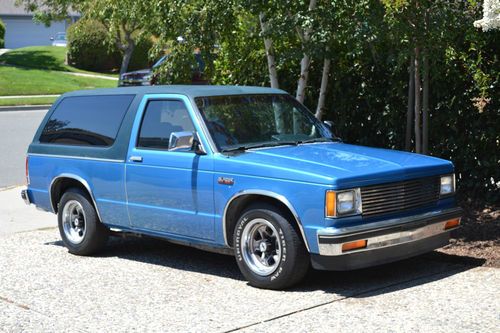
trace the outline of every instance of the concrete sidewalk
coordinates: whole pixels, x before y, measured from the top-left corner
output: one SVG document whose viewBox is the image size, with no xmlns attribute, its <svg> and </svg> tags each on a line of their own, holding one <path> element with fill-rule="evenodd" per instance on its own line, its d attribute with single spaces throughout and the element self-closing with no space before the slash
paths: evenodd
<svg viewBox="0 0 500 333">
<path fill-rule="evenodd" d="M 18 95 L 0 96 L 0 99 L 11 99 L 28 98 L 34 98 L 51 97 L 58 97 L 61 95 L 57 95 L 57 94 L 55 95 Z"/>
<path fill-rule="evenodd" d="M 53 227 L 53 228 L 57 227 L 57 218 L 54 214 L 37 210 L 33 205 L 27 206 L 21 198 L 20 194 L 22 187 L 13 187 L 5 189 L 0 189 L 0 236 L 26 231 Z"/>
</svg>

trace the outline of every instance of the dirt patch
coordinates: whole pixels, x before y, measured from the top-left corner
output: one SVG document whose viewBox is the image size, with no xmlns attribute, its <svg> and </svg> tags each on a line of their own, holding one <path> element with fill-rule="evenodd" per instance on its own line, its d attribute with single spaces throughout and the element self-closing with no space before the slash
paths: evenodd
<svg viewBox="0 0 500 333">
<path fill-rule="evenodd" d="M 469 209 L 465 208 L 465 212 L 462 222 L 462 227 L 452 233 L 452 238 L 449 245 L 437 251 L 459 256 L 486 260 L 483 266 L 495 267 L 500 268 L 500 207 L 489 207 L 482 210 Z"/>
</svg>

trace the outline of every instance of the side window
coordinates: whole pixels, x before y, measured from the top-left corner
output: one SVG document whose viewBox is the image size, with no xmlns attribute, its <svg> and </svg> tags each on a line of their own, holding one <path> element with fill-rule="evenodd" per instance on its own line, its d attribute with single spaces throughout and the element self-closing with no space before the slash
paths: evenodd
<svg viewBox="0 0 500 333">
<path fill-rule="evenodd" d="M 148 102 L 143 118 L 139 132 L 137 147 L 153 149 L 161 149 L 168 150 L 170 136 L 172 132 L 194 132 L 195 130 L 187 109 L 182 101 L 172 100 L 153 100 Z"/>
<path fill-rule="evenodd" d="M 97 96 L 83 96 L 67 97 L 62 100 L 50 117 L 45 126 L 39 139 L 41 143 L 72 145 L 95 146 L 111 146 L 114 142 L 126 112 L 135 95 L 99 95 Z"/>
</svg>

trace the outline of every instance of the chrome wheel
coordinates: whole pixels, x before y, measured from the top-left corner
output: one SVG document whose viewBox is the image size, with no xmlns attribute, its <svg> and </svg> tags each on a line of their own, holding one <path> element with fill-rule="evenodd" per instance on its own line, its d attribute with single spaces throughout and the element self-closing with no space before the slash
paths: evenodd
<svg viewBox="0 0 500 333">
<path fill-rule="evenodd" d="M 85 213 L 82 206 L 79 201 L 73 200 L 69 200 L 64 206 L 62 214 L 62 222 L 63 228 L 65 235 L 70 242 L 74 244 L 78 244 L 82 242 L 85 236 L 86 231 L 85 218 Z"/>
<path fill-rule="evenodd" d="M 241 239 L 241 252 L 246 265 L 255 273 L 261 276 L 266 276 L 271 274 L 278 268 L 282 254 L 280 242 L 278 233 L 275 227 L 268 221 L 258 217 L 257 219 L 251 220 L 244 228 Z"/>
</svg>

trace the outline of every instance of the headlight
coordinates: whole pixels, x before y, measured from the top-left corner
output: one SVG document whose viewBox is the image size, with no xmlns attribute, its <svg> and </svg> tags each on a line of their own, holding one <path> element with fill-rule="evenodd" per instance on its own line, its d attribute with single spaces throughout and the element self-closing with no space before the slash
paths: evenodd
<svg viewBox="0 0 500 333">
<path fill-rule="evenodd" d="M 451 175 L 441 176 L 440 183 L 440 195 L 444 195 L 453 194 L 455 191 L 455 175 L 453 174 Z"/>
<path fill-rule="evenodd" d="M 352 215 L 361 214 L 362 212 L 362 206 L 360 190 L 358 187 L 357 189 L 336 191 L 326 191 L 326 204 L 325 213 L 326 217 L 336 217 Z"/>
</svg>

